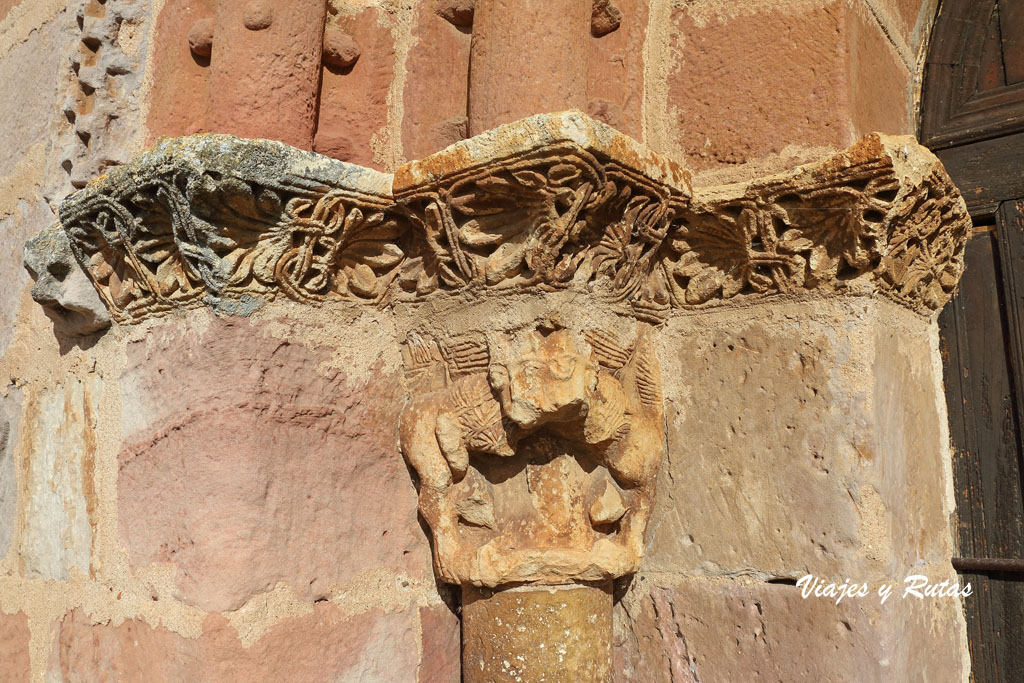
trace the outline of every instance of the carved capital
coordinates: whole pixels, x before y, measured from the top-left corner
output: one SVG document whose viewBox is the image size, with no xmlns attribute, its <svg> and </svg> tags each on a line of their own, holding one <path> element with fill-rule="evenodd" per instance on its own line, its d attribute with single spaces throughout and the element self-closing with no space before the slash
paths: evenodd
<svg viewBox="0 0 1024 683">
<path fill-rule="evenodd" d="M 401 417 L 401 449 L 419 477 L 419 507 L 433 534 L 434 564 L 439 577 L 454 584 L 494 587 L 515 583 L 557 584 L 606 580 L 635 572 L 643 558 L 644 536 L 655 494 L 655 480 L 664 452 L 665 435 L 659 371 L 648 327 L 640 323 L 631 339 L 619 339 L 605 329 L 567 330 L 549 319 L 511 333 L 449 337 L 413 332 L 404 343 L 404 355 L 412 399 Z"/>
<path fill-rule="evenodd" d="M 412 327 L 402 345 L 411 399 L 401 419 L 401 449 L 419 478 L 419 507 L 433 535 L 436 573 L 445 581 L 491 588 L 511 584 L 604 581 L 638 569 L 665 439 L 659 373 L 652 339 L 657 325 L 675 312 L 808 294 L 884 296 L 928 316 L 949 300 L 961 273 L 970 224 L 962 199 L 935 157 L 911 139 L 872 135 L 823 162 L 746 183 L 693 190 L 689 172 L 577 111 L 531 117 L 470 138 L 388 175 L 270 142 L 213 135 L 167 140 L 67 199 L 59 212 L 68 240 L 46 239 L 46 263 L 62 260 L 52 249 L 69 248 L 117 322 L 128 323 L 204 304 L 241 312 L 278 296 L 313 305 L 334 300 L 377 305 L 445 306 L 508 293 L 537 294 L 511 321 L 464 330 Z M 536 316 L 547 295 L 595 303 L 585 317 Z M 34 256 L 32 271 L 46 270 Z"/>
</svg>

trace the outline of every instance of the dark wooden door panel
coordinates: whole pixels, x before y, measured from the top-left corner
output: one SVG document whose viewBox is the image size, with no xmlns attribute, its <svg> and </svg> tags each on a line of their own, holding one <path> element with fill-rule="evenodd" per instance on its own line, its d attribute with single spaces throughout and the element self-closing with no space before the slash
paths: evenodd
<svg viewBox="0 0 1024 683">
<path fill-rule="evenodd" d="M 940 5 L 925 66 L 925 88 L 922 109 L 921 141 L 934 149 L 958 146 L 1024 130 L 1024 56 L 1022 49 L 1022 0 L 943 0 Z"/>
<path fill-rule="evenodd" d="M 956 296 L 940 317 L 947 399 L 954 456 L 958 510 L 958 528 L 961 555 L 973 557 L 1024 557 L 1024 529 L 1021 518 L 1022 506 L 1019 463 L 1020 449 L 1011 364 L 1005 342 L 1006 321 L 998 264 L 997 241 L 993 232 L 981 232 L 969 241 L 965 254 L 967 269 Z"/>
<path fill-rule="evenodd" d="M 1019 449 L 1024 452 L 1024 401 L 1024 200 L 1003 202 L 998 212 L 997 229 L 1004 309 L 1006 313 L 1007 335 L 1006 342 L 1012 370 L 1015 390 L 1015 406 L 1018 424 Z M 1024 177 L 1024 162 L 1020 167 L 1020 175 Z"/>
<path fill-rule="evenodd" d="M 1024 558 L 1024 503 L 1022 499 L 1022 452 L 1020 398 L 1021 336 L 1019 331 L 1024 319 L 1024 233 L 1020 224 L 1011 222 L 1017 205 L 1002 207 L 996 231 L 976 233 L 967 246 L 965 257 L 968 265 L 956 297 L 939 317 L 951 435 L 954 448 L 954 471 L 959 549 L 962 556 L 980 558 Z M 964 601 L 972 663 L 972 680 L 978 683 L 1024 682 L 1024 575 L 1006 572 L 964 573 L 961 580 L 970 582 L 975 593 Z"/>
</svg>

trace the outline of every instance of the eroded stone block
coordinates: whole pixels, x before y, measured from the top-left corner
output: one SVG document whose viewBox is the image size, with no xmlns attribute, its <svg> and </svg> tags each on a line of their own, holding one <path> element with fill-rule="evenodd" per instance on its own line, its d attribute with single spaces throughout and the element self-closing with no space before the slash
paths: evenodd
<svg viewBox="0 0 1024 683">
<path fill-rule="evenodd" d="M 175 566 L 179 599 L 213 612 L 236 609 L 252 597 L 284 581 L 303 599 L 312 600 L 328 595 L 332 586 L 378 567 L 420 578 L 427 569 L 428 546 L 416 518 L 415 493 L 397 447 L 397 424 L 404 390 L 390 342 L 373 324 L 353 327 L 350 338 L 328 338 L 324 347 L 315 346 L 309 337 L 275 337 L 272 323 L 251 324 L 248 320 L 212 318 L 189 326 L 171 320 L 129 343 L 127 366 L 121 381 L 124 439 L 119 459 L 118 500 L 121 535 L 133 567 L 167 563 Z M 329 359 L 348 344 L 358 344 L 367 354 L 339 367 Z"/>
<path fill-rule="evenodd" d="M 128 619 L 117 624 L 106 622 L 95 624 L 81 609 L 65 614 L 60 625 L 58 654 L 50 669 L 67 683 L 94 681 L 109 676 L 116 680 L 162 681 L 195 680 L 218 682 L 287 680 L 311 683 L 324 680 L 415 681 L 417 665 L 415 632 L 416 610 L 408 609 L 386 612 L 375 610 L 349 617 L 332 604 L 315 605 L 311 613 L 288 617 L 273 626 L 255 642 L 245 648 L 226 619 L 216 614 L 206 618 L 201 636 L 188 639 L 161 626 L 153 627 L 141 619 Z"/>
<path fill-rule="evenodd" d="M 16 450 L 21 419 L 22 393 L 18 388 L 8 387 L 6 396 L 0 398 L 0 562 L 6 556 L 14 533 L 18 499 L 18 464 Z"/>
<path fill-rule="evenodd" d="M 662 367 L 665 376 L 669 447 L 655 511 L 647 566 L 652 570 L 694 574 L 749 573 L 797 578 L 806 572 L 827 576 L 886 577 L 950 557 L 947 446 L 942 439 L 940 399 L 933 354 L 934 330 L 928 322 L 889 304 L 865 299 L 783 305 L 759 312 L 673 320 L 661 334 Z"/>
<path fill-rule="evenodd" d="M 801 597 L 800 587 L 764 583 L 744 585 L 731 581 L 697 580 L 671 585 L 659 584 L 649 577 L 638 576 L 622 605 L 616 609 L 617 681 L 644 683 L 651 681 L 730 683 L 736 681 L 768 680 L 801 683 L 854 680 L 866 683 L 886 683 L 890 681 L 932 681 L 951 683 L 963 680 L 960 644 L 960 602 L 957 598 L 935 599 L 902 598 L 899 586 L 883 605 L 874 592 L 866 598 L 847 599 L 837 604 L 827 598 Z"/>
<path fill-rule="evenodd" d="M 27 493 L 26 527 L 21 548 L 22 571 L 28 577 L 67 580 L 71 569 L 89 573 L 95 521 L 93 517 L 96 503 L 93 477 L 96 462 L 98 405 L 101 397 L 102 381 L 93 374 L 86 379 L 69 378 L 62 384 L 27 394 L 23 424 L 24 438 L 28 443 L 28 476 L 24 487 Z"/>
<path fill-rule="evenodd" d="M 21 611 L 13 614 L 6 614 L 0 610 L 0 679 L 12 683 L 28 683 L 31 679 L 31 667 L 29 647 L 30 635 L 27 615 Z"/>
</svg>

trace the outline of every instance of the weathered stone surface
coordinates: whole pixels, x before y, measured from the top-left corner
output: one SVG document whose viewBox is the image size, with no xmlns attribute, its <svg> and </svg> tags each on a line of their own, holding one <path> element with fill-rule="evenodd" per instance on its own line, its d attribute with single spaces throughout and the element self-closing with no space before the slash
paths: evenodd
<svg viewBox="0 0 1024 683">
<path fill-rule="evenodd" d="M 273 324 L 251 325 L 248 320 L 214 318 L 186 325 L 171 320 L 128 344 L 127 368 L 121 380 L 124 442 L 119 458 L 118 495 L 120 533 L 133 567 L 169 563 L 175 567 L 178 598 L 207 610 L 231 610 L 283 581 L 303 599 L 313 600 L 327 595 L 333 585 L 377 567 L 422 578 L 427 566 L 428 544 L 416 520 L 415 493 L 397 448 L 397 423 L 404 391 L 391 341 L 372 322 L 353 326 L 342 338 L 325 338 L 322 348 L 272 336 Z M 329 359 L 351 345 L 363 350 L 339 369 Z"/>
<path fill-rule="evenodd" d="M 913 114 L 914 110 L 912 76 L 888 37 L 866 8 L 861 8 L 850 13 L 847 26 L 849 46 L 848 67 L 850 89 L 848 96 L 852 124 L 855 135 L 861 135 L 874 131 L 889 133 L 914 134 Z"/>
<path fill-rule="evenodd" d="M 13 614 L 6 614 L 0 610 L 0 679 L 8 683 L 28 683 L 31 679 L 31 666 L 29 648 L 30 634 L 27 616 L 22 612 L 17 612 Z"/>
<path fill-rule="evenodd" d="M 543 0 L 489 0 L 478 4 L 474 12 L 469 79 L 469 133 L 476 135 L 500 125 L 539 113 L 557 112 L 572 108 L 585 109 L 586 103 L 588 45 L 593 5 L 591 0 L 566 0 L 558 4 Z"/>
<path fill-rule="evenodd" d="M 403 93 L 402 141 L 406 159 L 419 159 L 438 151 L 466 137 L 468 133 L 467 105 L 469 64 L 471 33 L 452 24 L 436 12 L 433 2 L 421 2 L 416 5 L 415 24 L 412 34 L 414 42 L 409 50 L 406 65 L 408 76 Z"/>
<path fill-rule="evenodd" d="M 864 683 L 899 681 L 954 683 L 963 680 L 960 640 L 960 603 L 958 598 L 903 598 L 901 585 L 883 606 L 874 590 L 865 598 L 849 598 L 836 605 L 834 599 L 809 597 L 805 600 L 796 586 L 765 584 L 742 585 L 734 582 L 697 580 L 663 587 L 642 576 L 634 580 L 632 594 L 624 599 L 631 607 L 616 609 L 616 680 L 621 682 L 726 683 L 761 680 L 800 683 L 855 680 Z"/>
<path fill-rule="evenodd" d="M 225 618 L 213 614 L 205 619 L 202 634 L 196 639 L 185 638 L 160 626 L 154 628 L 142 620 L 127 620 L 115 626 L 109 623 L 92 624 L 88 616 L 78 609 L 65 615 L 60 625 L 58 659 L 51 668 L 51 675 L 59 675 L 65 683 L 82 683 L 100 680 L 169 682 L 178 681 L 234 682 L 239 681 L 292 681 L 312 683 L 325 680 L 414 682 L 416 678 L 415 610 L 409 609 L 390 612 L 375 610 L 348 617 L 332 604 L 319 604 L 307 615 L 288 617 L 274 625 L 256 642 L 245 648 Z"/>
<path fill-rule="evenodd" d="M 361 53 L 358 44 L 352 36 L 336 26 L 330 26 L 325 30 L 323 48 L 323 55 L 324 63 L 330 66 L 338 68 L 344 68 L 352 66 L 358 59 Z"/>
<path fill-rule="evenodd" d="M 852 142 L 846 102 L 846 63 L 843 52 L 847 11 L 845 3 L 750 5 L 724 13 L 697 14 L 685 3 L 672 13 L 672 21 L 681 52 L 668 80 L 668 103 L 671 108 L 678 144 L 687 164 L 695 170 L 743 163 L 763 155 L 777 153 L 790 144 L 842 147 Z"/>
<path fill-rule="evenodd" d="M 38 27 L 13 44 L 0 60 L 0 81 L 12 95 L 0 100 L 0 120 L 4 121 L 4 143 L 0 149 L 0 232 L 4 237 L 0 242 L 0 352 L 6 347 L 13 333 L 17 308 L 22 300 L 21 295 L 29 279 L 21 266 L 23 242 L 32 234 L 54 221 L 54 215 L 43 196 L 50 186 L 62 184 L 64 172 L 57 164 L 58 153 L 53 143 L 55 120 L 60 103 L 63 74 L 60 51 L 53 48 L 61 43 L 61 22 L 55 19 Z M 0 40 L 13 40 L 18 29 L 9 25 Z M 57 182 L 47 178 L 47 170 L 58 175 Z"/>
<path fill-rule="evenodd" d="M 934 372 L 930 323 L 883 302 L 861 301 L 790 304 L 739 319 L 727 316 L 672 321 L 660 335 L 668 424 L 668 457 L 661 477 L 646 567 L 651 570 L 691 574 L 746 573 L 797 578 L 806 572 L 829 577 L 853 576 L 866 580 L 897 576 L 921 564 L 944 561 L 949 558 L 949 510 L 944 505 L 949 475 L 942 462 L 949 455 L 940 430 L 939 385 Z"/>
<path fill-rule="evenodd" d="M 51 21 L 37 29 L 34 35 L 14 46 L 0 61 L 0 78 L 8 92 L 18 94 L 0 99 L 0 120 L 4 121 L 5 143 L 0 153 L 0 177 L 9 175 L 35 144 L 49 143 L 54 119 L 54 108 L 59 101 L 61 66 L 61 52 L 52 48 L 61 42 L 61 26 L 59 21 Z"/>
<path fill-rule="evenodd" d="M 421 631 L 422 651 L 417 678 L 417 683 L 461 683 L 461 625 L 459 617 L 446 606 L 423 607 L 419 609 Z"/>
<path fill-rule="evenodd" d="M 621 9 L 622 21 L 616 30 L 589 42 L 587 100 L 586 112 L 591 116 L 638 140 L 642 138 L 643 130 L 644 70 L 644 46 L 648 21 L 648 0 L 616 0 L 615 5 Z"/>
<path fill-rule="evenodd" d="M 620 339 L 600 328 L 575 332 L 546 321 L 489 343 L 480 335 L 434 339 L 425 334 L 411 334 L 404 351 L 411 398 L 401 417 L 401 450 L 419 477 L 419 508 L 433 535 L 435 571 L 447 583 L 495 587 L 515 583 L 558 584 L 612 579 L 638 570 L 643 557 L 645 529 L 654 497 L 654 485 L 665 445 L 659 371 L 648 329 L 635 329 L 633 339 Z M 613 519 L 599 513 L 618 511 Z"/>
<path fill-rule="evenodd" d="M 380 144 L 380 137 L 388 122 L 388 97 L 394 77 L 395 61 L 395 39 L 389 27 L 390 21 L 386 12 L 376 7 L 366 7 L 354 13 L 340 14 L 328 20 L 328 24 L 352 36 L 360 46 L 360 59 L 350 67 L 340 68 L 329 65 L 322 70 L 316 133 L 313 145 L 313 151 L 344 161 L 377 169 L 385 168 L 385 159 L 376 154 Z"/>
<path fill-rule="evenodd" d="M 25 245 L 24 264 L 34 282 L 31 292 L 34 301 L 42 306 L 59 332 L 75 336 L 90 334 L 110 326 L 110 314 L 88 277 L 75 259 L 67 234 L 57 222 L 27 240 Z"/>
<path fill-rule="evenodd" d="M 87 574 L 90 569 L 96 499 L 93 479 L 96 454 L 96 423 L 103 382 L 91 374 L 87 380 L 68 377 L 63 384 L 26 394 L 23 429 L 24 438 L 28 441 L 28 458 L 26 527 L 20 553 L 23 574 L 27 577 L 66 580 L 72 567 Z"/>
<path fill-rule="evenodd" d="M 909 74 L 883 32 L 867 10 L 858 4 L 834 1 L 825 3 L 787 3 L 732 5 L 702 2 L 682 4 L 671 14 L 679 55 L 669 75 L 667 97 L 672 116 L 678 154 L 695 171 L 736 165 L 781 152 L 789 145 L 843 147 L 851 143 L 854 136 L 873 131 L 895 134 L 911 133 Z"/>
<path fill-rule="evenodd" d="M 70 24 L 66 46 L 71 55 L 71 73 L 74 83 L 60 108 L 70 125 L 63 130 L 59 139 L 60 161 L 74 187 L 81 187 L 113 166 L 126 162 L 135 151 L 139 125 L 140 95 L 148 44 L 147 34 L 140 27 L 145 18 L 146 9 L 139 3 L 128 0 L 89 1 L 76 3 L 75 10 L 66 14 L 66 21 Z"/>
<path fill-rule="evenodd" d="M 480 590 L 469 587 L 463 589 L 463 680 L 467 683 L 512 683 L 531 681 L 612 683 L 612 639 L 611 586 L 596 587 L 579 585 L 545 589 L 514 589 L 498 591 Z"/>
<path fill-rule="evenodd" d="M 156 22 L 151 69 L 153 76 L 146 121 L 146 141 L 151 144 L 162 136 L 188 135 L 206 130 L 208 93 L 210 78 L 210 62 L 208 58 L 190 51 L 190 37 L 198 24 L 204 24 L 210 27 L 211 50 L 214 32 L 213 19 L 215 13 L 213 0 L 167 0 L 157 16 L 151 20 Z"/>
<path fill-rule="evenodd" d="M 911 139 L 872 135 L 823 162 L 746 183 L 710 188 L 691 197 L 689 173 L 608 126 L 573 111 L 532 117 L 496 129 L 399 168 L 394 177 L 268 142 L 212 135 L 168 140 L 65 201 L 60 212 L 78 261 L 85 266 L 116 320 L 128 322 L 206 303 L 244 306 L 282 294 L 307 303 L 341 299 L 378 304 L 423 298 L 437 290 L 576 288 L 601 291 L 609 304 L 630 315 L 660 323 L 675 309 L 810 290 L 834 292 L 879 292 L 918 312 L 929 313 L 947 301 L 958 279 L 969 226 L 965 205 L 936 158 Z"/>
<path fill-rule="evenodd" d="M 320 79 L 325 20 L 327 10 L 325 0 L 295 0 L 285 3 L 273 3 L 266 0 L 248 0 L 244 2 L 216 2 L 207 121 L 208 130 L 248 137 L 278 140 L 303 149 L 312 149 L 317 117 L 317 86 Z"/>
<path fill-rule="evenodd" d="M 937 13 L 938 0 L 874 0 L 884 12 L 883 19 L 888 29 L 896 34 L 897 40 L 901 40 L 907 44 L 911 53 L 916 54 L 924 41 L 928 38 L 931 25 Z"/>
<path fill-rule="evenodd" d="M 395 214 L 389 213 L 391 176 L 266 140 L 245 140 L 221 134 L 165 140 L 127 165 L 115 169 L 63 202 L 60 213 L 77 260 L 86 269 L 116 321 L 127 322 L 177 309 L 218 304 L 226 299 L 246 308 L 275 297 L 280 287 L 291 298 L 314 302 L 328 297 L 359 298 L 374 302 L 382 298 L 404 253 L 394 242 L 401 232 Z M 376 270 L 387 270 L 380 283 Z"/>
<path fill-rule="evenodd" d="M 0 398 L 0 562 L 7 555 L 13 535 L 17 511 L 18 493 L 18 471 L 16 449 L 21 421 L 22 391 L 14 387 L 6 387 L 7 395 Z"/>
</svg>

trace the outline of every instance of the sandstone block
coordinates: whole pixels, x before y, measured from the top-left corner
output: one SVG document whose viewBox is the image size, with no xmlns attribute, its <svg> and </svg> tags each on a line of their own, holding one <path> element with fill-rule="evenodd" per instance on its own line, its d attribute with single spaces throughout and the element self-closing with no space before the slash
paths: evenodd
<svg viewBox="0 0 1024 683">
<path fill-rule="evenodd" d="M 328 18 L 328 24 L 352 36 L 360 48 L 360 57 L 351 67 L 340 68 L 329 65 L 322 69 L 317 127 L 313 144 L 313 151 L 345 161 L 378 169 L 384 166 L 375 153 L 381 131 L 386 129 L 388 117 L 388 96 L 394 76 L 395 62 L 395 40 L 387 24 L 387 16 L 379 8 L 371 7 L 354 14 Z"/>
<path fill-rule="evenodd" d="M 897 575 L 918 565 L 948 560 L 952 551 L 945 495 L 947 480 L 939 389 L 930 343 L 934 330 L 927 321 L 884 302 L 856 299 L 845 302 L 808 302 L 671 322 L 661 335 L 668 424 L 668 456 L 660 477 L 646 567 L 651 570 L 692 574 L 743 572 L 797 578 L 808 571 L 822 576 L 880 578 Z"/>
<path fill-rule="evenodd" d="M 154 628 L 143 620 L 131 619 L 119 623 L 93 623 L 80 609 L 67 614 L 60 623 L 58 655 L 51 664 L 51 675 L 59 675 L 64 683 L 73 683 L 106 680 L 150 682 L 201 681 L 212 683 L 242 681 L 292 681 L 313 683 L 326 680 L 415 682 L 416 678 L 415 610 L 384 612 L 376 610 L 348 617 L 331 604 L 317 605 L 310 614 L 286 618 L 273 626 L 257 641 L 245 648 L 225 618 L 213 615 L 205 619 L 201 636 L 192 640 L 159 626 Z"/>
<path fill-rule="evenodd" d="M 874 131 L 894 133 L 912 133 L 914 124 L 912 120 L 913 93 L 912 76 L 889 39 L 867 9 L 862 8 L 850 13 L 848 20 L 849 47 L 848 66 L 850 88 L 848 98 L 854 134 L 861 135 Z"/>
<path fill-rule="evenodd" d="M 27 616 L 22 612 L 11 614 L 6 614 L 0 611 L 0 679 L 8 683 L 26 683 L 31 680 L 31 666 L 29 648 L 30 635 Z"/>
<path fill-rule="evenodd" d="M 644 90 L 644 46 L 648 21 L 648 3 L 644 0 L 616 0 L 615 4 L 605 3 L 608 7 L 617 7 L 621 14 L 621 22 L 616 30 L 599 37 L 591 38 L 588 45 L 587 113 L 635 139 L 640 140 L 643 132 L 642 113 Z M 595 9 L 602 3 L 594 2 Z"/>
<path fill-rule="evenodd" d="M 443 606 L 423 607 L 419 609 L 422 644 L 422 652 L 417 679 L 418 683 L 461 683 L 461 624 L 458 616 L 447 607 Z"/>
<path fill-rule="evenodd" d="M 154 19 L 156 23 L 151 67 L 153 75 L 149 109 L 146 121 L 147 141 L 151 143 L 161 136 L 187 135 L 203 131 L 205 126 L 210 75 L 210 60 L 190 51 L 190 36 L 198 26 L 204 24 L 210 27 L 211 50 L 212 49 L 214 8 L 212 0 L 168 0 Z"/>
<path fill-rule="evenodd" d="M 395 367 L 387 365 L 390 341 L 374 324 L 352 327 L 349 338 L 331 338 L 325 348 L 303 345 L 301 337 L 276 338 L 265 325 L 209 316 L 199 327 L 169 320 L 129 344 L 127 367 L 121 382 L 125 441 L 119 458 L 118 498 L 121 534 L 133 566 L 170 562 L 176 567 L 179 599 L 207 610 L 234 610 L 252 596 L 285 581 L 303 600 L 325 596 L 332 585 L 377 567 L 421 577 L 427 569 L 428 544 L 417 522 L 415 492 L 399 453 L 396 432 L 403 388 Z M 351 345 L 368 351 L 366 356 L 332 366 L 330 358 Z"/>
<path fill-rule="evenodd" d="M 24 438 L 29 442 L 26 527 L 21 549 L 22 570 L 27 577 L 66 580 L 71 568 L 89 572 L 95 520 L 93 516 L 96 500 L 93 482 L 96 454 L 96 423 L 102 384 L 98 377 L 90 376 L 86 381 L 70 377 L 62 384 L 27 393 L 23 427 Z"/>
<path fill-rule="evenodd" d="M 9 386 L 7 396 L 0 398 L 0 562 L 6 556 L 13 536 L 17 511 L 18 493 L 18 469 L 16 457 L 16 448 L 21 418 L 22 394 L 20 390 Z"/>
<path fill-rule="evenodd" d="M 875 594 L 836 603 L 829 598 L 802 597 L 799 587 L 773 584 L 742 585 L 731 581 L 696 580 L 669 586 L 653 585 L 647 577 L 637 576 L 630 592 L 642 597 L 627 596 L 623 601 L 633 603 L 628 611 L 621 607 L 616 609 L 617 682 L 679 681 L 708 683 L 763 680 L 796 683 L 827 681 L 857 681 L 861 683 L 900 681 L 953 683 L 963 678 L 960 646 L 961 610 L 959 599 L 903 598 L 898 587 L 883 606 Z"/>
<path fill-rule="evenodd" d="M 733 6 L 723 9 L 708 3 L 687 3 L 672 12 L 673 32 L 679 53 L 668 73 L 668 104 L 678 150 L 692 170 L 719 169 L 779 153 L 789 145 L 808 147 L 843 147 L 868 129 L 888 133 L 909 133 L 906 92 L 909 78 L 877 24 L 867 20 L 867 11 L 840 1 L 815 4 L 791 4 L 764 6 Z"/>
<path fill-rule="evenodd" d="M 469 129 L 473 135 L 533 114 L 586 108 L 587 62 L 593 4 L 590 0 L 568 0 L 557 4 L 541 0 L 491 0 L 477 4 L 474 14 L 469 79 Z"/>
<path fill-rule="evenodd" d="M 421 2 L 416 5 L 415 26 L 412 33 L 413 43 L 409 51 L 406 64 L 407 78 L 403 96 L 402 142 L 406 159 L 420 159 L 466 137 L 468 131 L 466 126 L 469 64 L 471 35 L 469 30 L 453 25 L 437 12 L 433 2 Z"/>
<path fill-rule="evenodd" d="M 287 3 L 272 3 L 265 0 L 249 0 L 243 3 L 216 3 L 207 117 L 208 130 L 248 137 L 278 140 L 303 149 L 311 149 L 317 120 L 317 85 L 320 77 L 326 6 L 322 0 L 293 0 Z"/>
</svg>

